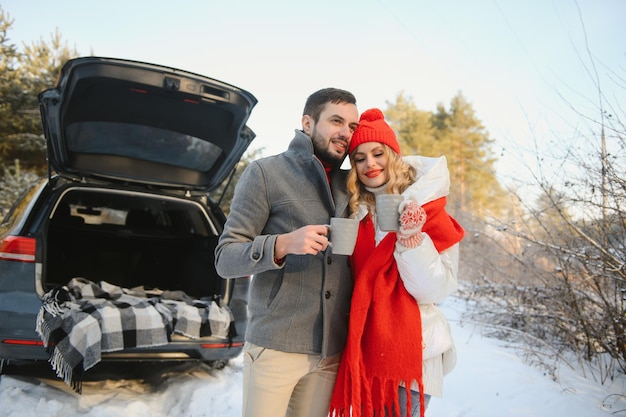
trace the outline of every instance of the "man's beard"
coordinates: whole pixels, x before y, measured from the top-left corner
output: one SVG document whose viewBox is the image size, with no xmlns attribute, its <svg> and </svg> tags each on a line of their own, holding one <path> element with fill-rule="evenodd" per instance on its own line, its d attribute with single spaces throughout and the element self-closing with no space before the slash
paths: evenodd
<svg viewBox="0 0 626 417">
<path fill-rule="evenodd" d="M 312 143 L 314 148 L 314 154 L 322 161 L 328 164 L 335 165 L 341 164 L 344 159 L 346 155 L 345 151 L 343 155 L 339 155 L 335 152 L 329 149 L 330 143 L 323 138 L 318 136 L 316 131 L 314 129 L 311 136 Z"/>
</svg>

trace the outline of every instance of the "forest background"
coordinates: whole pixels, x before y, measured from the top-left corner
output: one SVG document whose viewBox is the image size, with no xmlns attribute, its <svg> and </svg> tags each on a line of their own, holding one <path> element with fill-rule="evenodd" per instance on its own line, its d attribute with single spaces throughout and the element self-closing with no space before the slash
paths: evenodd
<svg viewBox="0 0 626 417">
<path fill-rule="evenodd" d="M 624 110 L 617 99 L 604 93 L 592 52 L 582 46 L 582 58 L 597 89 L 584 108 L 572 104 L 570 110 L 581 121 L 574 133 L 564 137 L 555 131 L 551 140 L 562 146 L 551 147 L 530 132 L 528 154 L 522 161 L 517 173 L 504 179 L 498 176 L 495 167 L 501 155 L 493 148 L 494 140 L 475 112 L 470 100 L 459 91 L 447 104 L 438 104 L 435 110 L 419 109 L 410 96 L 401 92 L 382 109 L 397 133 L 404 153 L 431 156 L 446 155 L 451 173 L 450 211 L 464 226 L 468 233 L 462 243 L 460 296 L 471 302 L 470 318 L 487 326 L 500 338 L 523 343 L 529 361 L 558 377 L 554 371 L 559 363 L 577 363 L 588 377 L 606 381 L 626 372 L 626 212 L 626 154 Z M 19 194 L 48 174 L 36 94 L 53 85 L 61 65 L 68 59 L 79 55 L 78 51 L 67 46 L 58 30 L 48 41 L 40 40 L 18 46 L 10 42 L 13 20 L 0 6 L 0 216 L 5 215 Z M 252 149 L 243 159 L 231 183 L 216 192 L 215 199 L 224 193 L 223 208 L 228 212 L 233 185 L 247 163 L 263 154 L 263 149 Z M 624 68 L 611 69 L 613 83 L 623 90 L 625 85 Z"/>
</svg>

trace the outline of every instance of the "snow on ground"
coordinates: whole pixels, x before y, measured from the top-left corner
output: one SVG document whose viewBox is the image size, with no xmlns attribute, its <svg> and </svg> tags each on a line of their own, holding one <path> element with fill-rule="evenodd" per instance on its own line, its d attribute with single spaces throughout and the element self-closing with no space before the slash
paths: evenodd
<svg viewBox="0 0 626 417">
<path fill-rule="evenodd" d="M 90 379 L 84 383 L 82 395 L 76 394 L 49 373 L 29 373 L 25 375 L 3 375 L 0 379 L 0 417 L 60 417 L 77 416 L 110 417 L 122 415 L 132 417 L 239 417 L 241 413 L 242 356 L 233 360 L 226 368 L 218 370 L 199 364 L 177 364 L 162 368 L 144 365 L 138 368 L 142 374 L 125 376 L 123 371 L 113 369 L 112 364 L 100 364 L 86 375 Z M 525 364 L 517 352 L 501 341 L 483 336 L 480 327 L 460 320 L 463 303 L 451 297 L 442 307 L 450 319 L 459 357 L 456 369 L 446 378 L 444 398 L 432 398 L 426 417 L 500 417 L 513 416 L 536 417 L 605 417 L 611 415 L 626 415 L 626 378 L 604 386 L 596 382 L 582 378 L 567 366 L 560 367 L 557 373 L 559 381 L 555 381 L 540 369 Z"/>
</svg>

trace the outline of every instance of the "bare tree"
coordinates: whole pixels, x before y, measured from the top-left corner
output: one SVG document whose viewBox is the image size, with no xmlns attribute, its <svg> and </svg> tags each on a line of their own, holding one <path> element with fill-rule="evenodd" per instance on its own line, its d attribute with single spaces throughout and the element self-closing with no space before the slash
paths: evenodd
<svg viewBox="0 0 626 417">
<path fill-rule="evenodd" d="M 601 80 L 609 78 L 617 89 L 625 90 L 624 75 L 607 70 L 609 77 L 601 77 L 592 54 L 588 49 L 581 59 L 598 94 L 588 100 L 596 104 L 592 110 L 569 106 L 579 126 L 570 136 L 553 138 L 566 146 L 543 154 L 536 145 L 535 166 L 528 169 L 535 191 L 534 198 L 529 198 L 527 193 L 511 190 L 514 201 L 519 202 L 520 210 L 513 210 L 508 217 L 485 222 L 484 232 L 466 245 L 472 255 L 464 257 L 470 263 L 474 285 L 466 289 L 468 297 L 478 301 L 473 318 L 488 323 L 503 336 L 524 340 L 536 359 L 549 367 L 554 358 L 577 358 L 580 365 L 603 382 L 626 370 L 626 125 L 626 114 L 612 95 L 605 94 Z M 555 356 L 537 354 L 546 351 L 546 345 Z M 567 96 L 560 96 L 567 104 Z"/>
</svg>

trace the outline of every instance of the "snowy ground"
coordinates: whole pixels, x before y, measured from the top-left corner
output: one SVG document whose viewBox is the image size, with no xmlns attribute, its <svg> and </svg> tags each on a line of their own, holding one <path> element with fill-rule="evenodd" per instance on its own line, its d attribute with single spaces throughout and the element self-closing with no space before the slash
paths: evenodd
<svg viewBox="0 0 626 417">
<path fill-rule="evenodd" d="M 241 374 L 242 362 L 240 356 L 220 371 L 196 364 L 180 364 L 162 369 L 153 367 L 140 367 L 141 376 L 120 377 L 121 373 L 111 374 L 111 366 L 97 366 L 89 381 L 84 382 L 83 395 L 77 395 L 50 374 L 46 376 L 40 372 L 23 375 L 3 375 L 0 380 L 0 417 L 57 417 L 80 416 L 105 417 L 113 416 L 170 417 L 239 417 L 241 413 Z M 442 307 L 450 319 L 459 355 L 458 367 L 446 378 L 444 398 L 433 398 L 426 416 L 467 417 L 500 417 L 513 416 L 536 417 L 605 417 L 611 415 L 626 415 L 626 378 L 608 386 L 578 377 L 569 367 L 561 367 L 558 372 L 559 381 L 555 382 L 540 370 L 525 364 L 515 350 L 505 346 L 501 341 L 482 336 L 480 327 L 458 321 L 462 304 L 453 298 Z"/>
</svg>

